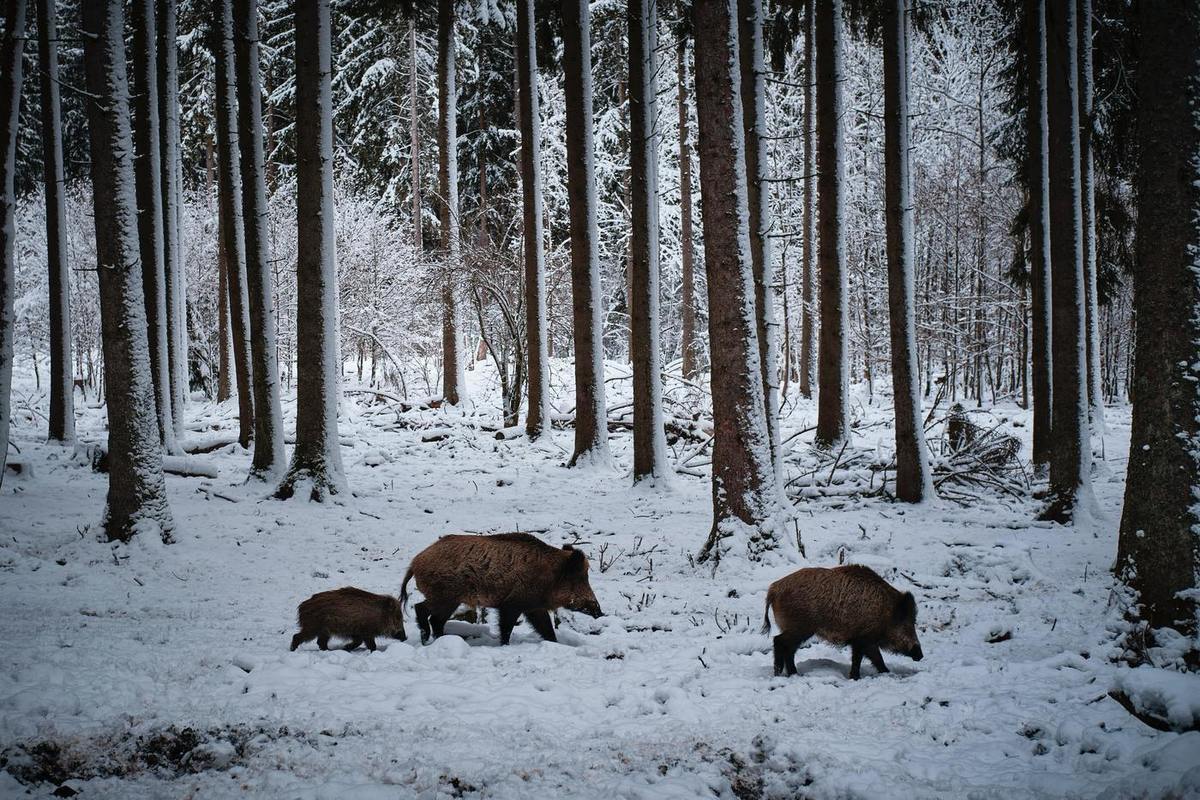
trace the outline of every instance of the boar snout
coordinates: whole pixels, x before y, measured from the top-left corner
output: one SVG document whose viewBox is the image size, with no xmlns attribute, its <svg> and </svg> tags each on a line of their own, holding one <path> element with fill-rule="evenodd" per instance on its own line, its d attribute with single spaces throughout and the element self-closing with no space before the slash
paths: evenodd
<svg viewBox="0 0 1200 800">
<path fill-rule="evenodd" d="M 921 661 L 923 657 L 923 652 L 921 646 L 918 644 L 911 650 L 906 655 L 915 661 Z"/>
<path fill-rule="evenodd" d="M 604 615 L 598 603 L 594 601 L 582 603 L 576 610 L 595 618 L 600 618 Z"/>
</svg>

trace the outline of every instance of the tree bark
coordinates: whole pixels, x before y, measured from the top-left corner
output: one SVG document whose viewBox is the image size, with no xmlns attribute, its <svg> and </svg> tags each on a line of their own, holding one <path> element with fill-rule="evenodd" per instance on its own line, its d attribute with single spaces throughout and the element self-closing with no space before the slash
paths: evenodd
<svg viewBox="0 0 1200 800">
<path fill-rule="evenodd" d="M 457 98 L 455 62 L 456 39 L 453 0 L 438 0 L 438 73 L 439 107 L 438 131 L 440 196 L 439 202 L 444 270 L 442 296 L 443 395 L 445 402 L 454 405 L 466 400 L 465 379 L 463 369 L 458 302 L 459 297 L 458 280 L 461 263 L 458 192 L 457 131 L 456 126 Z"/>
<path fill-rule="evenodd" d="M 775 473 L 771 459 L 754 313 L 755 303 L 749 245 L 749 218 L 739 85 L 738 35 L 732 0 L 696 0 L 693 9 L 700 174 L 704 249 L 708 288 L 714 435 L 713 450 L 713 526 L 699 559 L 718 560 L 730 549 L 729 539 L 744 537 L 747 558 L 758 559 L 763 552 L 778 547 L 777 534 L 769 521 L 777 507 Z"/>
<path fill-rule="evenodd" d="M 591 63 L 590 10 L 588 0 L 562 0 L 563 30 L 563 59 L 565 99 L 568 190 L 570 221 L 573 322 L 575 356 L 576 410 L 575 445 L 569 464 L 609 464 L 607 418 L 604 385 L 601 272 L 598 257 L 597 203 L 594 165 L 593 122 L 593 85 Z"/>
<path fill-rule="evenodd" d="M 666 442 L 662 424 L 661 348 L 659 325 L 659 239 L 655 121 L 657 23 L 654 2 L 650 0 L 629 0 L 627 8 L 629 72 L 628 91 L 630 122 L 631 302 L 631 353 L 634 433 L 633 454 L 633 482 L 663 480 L 667 474 Z"/>
<path fill-rule="evenodd" d="M 1048 161 L 1052 297 L 1053 418 L 1054 446 L 1050 463 L 1050 501 L 1042 517 L 1069 523 L 1082 503 L 1091 506 L 1089 437 L 1087 423 L 1086 349 L 1080 184 L 1076 13 L 1074 2 L 1052 2 L 1047 4 L 1047 90 L 1049 163 Z"/>
<path fill-rule="evenodd" d="M 157 0 L 157 13 L 159 21 L 158 65 L 160 143 L 163 225 L 164 270 L 167 300 L 168 363 L 171 383 L 172 411 L 177 441 L 181 441 L 184 434 L 183 422 L 189 387 L 186 281 L 182 252 L 180 213 L 182 201 L 182 166 L 179 141 L 180 133 L 177 28 L 177 0 Z"/>
<path fill-rule="evenodd" d="M 884 32 L 885 200 L 891 357 L 894 404 L 897 472 L 895 492 L 898 500 L 917 503 L 933 495 L 932 479 L 924 439 L 917 361 L 914 288 L 913 217 L 909 156 L 908 25 L 908 0 L 889 0 L 885 6 Z"/>
<path fill-rule="evenodd" d="M 19 115 L 23 76 L 23 51 L 26 32 L 26 0 L 6 0 L 4 40 L 0 44 L 0 134 L 4 148 L 3 157 L 0 161 L 0 486 L 6 469 L 9 441 L 10 410 L 15 331 L 15 209 L 16 205 L 15 182 L 16 154 L 20 122 Z"/>
<path fill-rule="evenodd" d="M 137 197 L 139 240 L 151 368 L 160 439 L 166 452 L 178 452 L 172 413 L 167 322 L 168 318 L 163 249 L 163 229 L 157 59 L 157 36 L 153 0 L 134 0 L 131 7 L 133 91 L 133 136 L 136 153 L 134 162 Z"/>
<path fill-rule="evenodd" d="M 232 354 L 233 370 L 236 377 L 239 414 L 239 441 L 242 447 L 249 447 L 254 430 L 254 411 L 251 378 L 248 301 L 243 211 L 241 204 L 242 192 L 238 153 L 239 145 L 236 127 L 237 110 L 232 0 L 214 0 L 213 23 L 216 82 L 216 131 L 218 158 L 218 199 L 220 215 L 223 219 L 223 236 L 229 305 L 229 315 L 233 345 Z"/>
<path fill-rule="evenodd" d="M 410 177 L 412 194 L 411 198 L 413 237 L 414 250 L 419 255 L 423 249 L 421 177 L 418 103 L 417 40 L 414 19 L 409 26 L 409 63 L 410 73 L 409 77 L 410 111 Z"/>
<path fill-rule="evenodd" d="M 251 473 L 266 480 L 274 480 L 285 465 L 285 459 L 272 287 L 270 269 L 271 259 L 265 172 L 261 102 L 262 94 L 259 51 L 258 0 L 234 0 L 234 18 L 238 132 L 240 155 L 241 200 L 244 218 L 246 280 L 250 330 L 254 416 L 254 450 Z"/>
<path fill-rule="evenodd" d="M 1045 0 L 1024 0 L 1026 46 L 1028 63 L 1028 100 L 1026 120 L 1027 146 L 1026 165 L 1029 196 L 1028 203 L 1032 332 L 1031 378 L 1033 399 L 1032 458 L 1035 465 L 1048 466 L 1052 449 L 1052 365 L 1051 340 L 1050 229 L 1047 167 L 1048 159 L 1046 80 Z"/>
<path fill-rule="evenodd" d="M 847 309 L 847 281 L 844 232 L 842 222 L 844 205 L 843 182 L 842 84 L 844 77 L 842 42 L 842 0 L 815 3 L 814 38 L 816 76 L 817 202 L 819 250 L 818 257 L 821 325 L 819 343 L 818 381 L 818 416 L 815 440 L 820 447 L 831 448 L 845 440 L 849 433 L 846 323 Z"/>
<path fill-rule="evenodd" d="M 39 60 L 41 71 L 41 110 L 49 296 L 50 357 L 51 361 L 49 431 L 49 439 L 71 443 L 75 437 L 74 421 L 70 305 L 70 284 L 67 256 L 61 113 L 57 43 L 57 20 L 55 0 L 37 0 Z"/>
<path fill-rule="evenodd" d="M 769 230 L 771 226 L 765 122 L 766 89 L 763 38 L 762 0 L 738 0 L 740 76 L 750 235 L 750 249 L 755 292 L 755 310 L 756 330 L 759 346 L 760 368 L 764 389 L 764 407 L 773 464 L 778 475 L 783 473 L 779 456 L 777 324 L 774 311 L 773 262 Z"/>
<path fill-rule="evenodd" d="M 1086 379 L 1089 403 L 1089 419 L 1095 432 L 1102 435 L 1104 431 L 1104 406 L 1101 370 L 1096 236 L 1095 186 L 1093 152 L 1094 112 L 1094 90 L 1092 44 L 1092 0 L 1077 0 L 1078 64 L 1079 79 L 1078 94 L 1080 125 L 1081 204 L 1086 326 Z"/>
<path fill-rule="evenodd" d="M 103 526 L 108 539 L 126 541 L 136 533 L 147 534 L 146 525 L 156 526 L 164 541 L 169 541 L 173 524 L 166 493 L 148 343 L 138 236 L 138 217 L 124 41 L 123 0 L 96 0 L 83 4 L 82 17 L 92 180 L 108 425 L 109 482 Z"/>
<path fill-rule="evenodd" d="M 695 276 L 692 189 L 692 167 L 689 120 L 687 53 L 687 38 L 681 36 L 677 45 L 677 73 L 679 144 L 681 243 L 681 338 L 682 372 L 685 379 L 694 379 L 699 371 L 699 344 L 696 331 Z"/>
<path fill-rule="evenodd" d="M 1138 207 L 1134 307 L 1138 320 L 1134 373 L 1132 430 L 1123 515 L 1121 520 L 1117 564 L 1118 575 L 1138 592 L 1144 619 L 1153 627 L 1174 627 L 1186 636 L 1196 635 L 1196 598 L 1184 599 L 1178 593 L 1196 588 L 1200 565 L 1200 511 L 1194 489 L 1200 482 L 1200 401 L 1197 350 L 1200 346 L 1200 286 L 1196 274 L 1200 240 L 1200 104 L 1200 8 L 1191 0 L 1159 0 L 1140 6 L 1141 41 L 1154 43 L 1142 50 L 1138 73 L 1139 110 L 1137 195 Z"/>
<path fill-rule="evenodd" d="M 540 130 L 533 0 L 517 0 L 517 76 L 519 123 L 521 139 L 521 170 L 523 201 L 524 292 L 525 296 L 528 390 L 527 434 L 531 440 L 539 437 L 550 425 L 548 343 L 545 273 L 543 249 L 543 210 L 539 135 Z"/>
<path fill-rule="evenodd" d="M 307 484 L 311 499 L 321 501 L 346 490 L 338 434 L 338 390 L 337 299 L 333 194 L 333 161 L 331 25 L 329 0 L 310 0 L 296 5 L 295 26 L 297 197 L 298 230 L 297 307 L 306 311 L 297 318 L 298 362 L 296 442 L 289 470 L 276 495 L 291 498 L 300 484 Z"/>
<path fill-rule="evenodd" d="M 816 79 L 814 39 L 815 35 L 813 2 L 805 6 L 804 82 L 804 113 L 802 229 L 801 328 L 800 359 L 800 392 L 806 398 L 812 398 L 812 385 L 815 369 L 814 269 L 815 257 L 814 229 L 816 212 L 814 190 L 816 166 L 814 161 L 815 109 L 814 84 Z"/>
</svg>

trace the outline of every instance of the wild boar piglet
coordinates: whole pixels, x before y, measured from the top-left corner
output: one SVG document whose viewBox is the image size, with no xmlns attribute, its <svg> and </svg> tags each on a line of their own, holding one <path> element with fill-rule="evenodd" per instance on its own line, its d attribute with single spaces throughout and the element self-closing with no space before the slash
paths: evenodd
<svg viewBox="0 0 1200 800">
<path fill-rule="evenodd" d="M 402 641 L 406 639 L 401 602 L 396 598 L 388 595 L 377 594 L 353 587 L 344 588 L 318 593 L 299 604 L 298 610 L 299 632 L 293 637 L 290 649 L 294 651 L 299 645 L 316 638 L 320 650 L 327 650 L 330 636 L 339 636 L 351 639 L 344 649 L 353 650 L 365 642 L 370 651 L 376 651 L 376 636 L 391 636 Z"/>
</svg>

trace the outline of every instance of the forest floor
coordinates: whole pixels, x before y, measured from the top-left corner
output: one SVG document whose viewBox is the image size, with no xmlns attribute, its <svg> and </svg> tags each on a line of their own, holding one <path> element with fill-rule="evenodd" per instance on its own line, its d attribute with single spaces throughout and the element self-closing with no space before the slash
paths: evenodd
<svg viewBox="0 0 1200 800">
<path fill-rule="evenodd" d="M 342 451 L 352 495 L 330 504 L 268 499 L 269 486 L 245 482 L 250 454 L 232 444 L 196 458 L 220 469 L 218 479 L 167 476 L 177 542 L 168 546 L 143 536 L 124 546 L 97 541 L 107 479 L 61 447 L 44 443 L 45 396 L 19 368 L 14 438 L 33 473 L 5 480 L 0 508 L 0 796 L 45 795 L 64 782 L 85 797 L 536 798 L 1200 797 L 1200 733 L 1159 732 L 1130 715 L 1108 692 L 1140 685 L 1117 659 L 1122 616 L 1111 578 L 1129 434 L 1128 408 L 1110 408 L 1104 459 L 1093 472 L 1099 509 L 1089 526 L 1071 529 L 1034 522 L 1036 501 L 995 494 L 967 506 L 945 500 L 910 509 L 877 497 L 813 499 L 797 506 L 808 564 L 865 563 L 918 598 L 923 662 L 885 654 L 891 673 L 847 680 L 849 651 L 813 641 L 797 654 L 800 676 L 773 678 L 770 639 L 760 632 L 766 585 L 800 565 L 781 557 L 762 565 L 729 557 L 715 574 L 692 563 L 711 525 L 710 484 L 701 466 L 659 488 L 630 487 L 628 433 L 613 435 L 614 469 L 566 470 L 572 433 L 558 429 L 549 442 L 496 441 L 493 387 L 483 370 L 471 374 L 474 411 L 396 411 L 353 394 L 342 407 Z M 607 616 L 597 620 L 563 611 L 556 645 L 520 625 L 510 646 L 500 648 L 495 624 L 450 623 L 444 638 L 422 647 L 411 618 L 408 641 L 387 640 L 377 653 L 288 649 L 298 602 L 315 592 L 347 585 L 396 594 L 410 558 L 442 533 L 530 530 L 554 545 L 578 540 L 592 561 L 591 582 Z M 857 447 L 891 451 L 890 400 L 859 394 Z M 189 418 L 190 440 L 219 439 L 236 423 L 232 406 L 196 403 Z M 1177 717 L 1200 684 L 1156 669 L 1160 701 Z M 81 407 L 80 439 L 103 440 L 103 409 Z M 810 427 L 816 411 L 806 402 L 787 410 L 784 435 Z M 994 411 L 1004 428 L 1026 438 L 1025 413 L 1014 406 Z M 614 381 L 614 408 L 629 381 Z M 289 397 L 284 414 L 291 431 L 295 404 Z M 805 449 L 811 433 L 790 442 Z"/>
</svg>

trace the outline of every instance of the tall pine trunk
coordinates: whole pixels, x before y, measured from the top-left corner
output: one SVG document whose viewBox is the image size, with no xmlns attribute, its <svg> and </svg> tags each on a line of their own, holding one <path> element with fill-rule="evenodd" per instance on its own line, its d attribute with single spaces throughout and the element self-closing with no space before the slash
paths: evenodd
<svg viewBox="0 0 1200 800">
<path fill-rule="evenodd" d="M 127 540 L 136 533 L 148 534 L 147 525 L 155 526 L 165 542 L 173 529 L 162 468 L 162 455 L 149 353 L 138 236 L 138 217 L 124 40 L 123 0 L 94 0 L 83 4 L 82 21 L 91 166 L 108 429 L 107 465 L 109 482 L 103 526 L 109 540 Z"/>
<path fill-rule="evenodd" d="M 681 340 L 682 372 L 684 379 L 693 379 L 699 370 L 699 344 L 696 331 L 695 274 L 692 187 L 692 163 L 689 118 L 687 52 L 687 37 L 680 36 L 677 46 L 677 88 L 680 188 L 681 286 Z"/>
<path fill-rule="evenodd" d="M 438 76 L 439 108 L 438 131 L 440 196 L 438 200 L 444 268 L 442 295 L 443 394 L 445 402 L 455 406 L 466 399 L 465 381 L 463 368 L 458 304 L 459 292 L 457 285 L 461 268 L 458 191 L 457 130 L 456 125 L 457 97 L 455 61 L 456 40 L 454 0 L 438 0 Z"/>
<path fill-rule="evenodd" d="M 235 376 L 239 413 L 239 442 L 242 447 L 249 447 L 254 428 L 254 412 L 252 388 L 246 264 L 239 161 L 239 146 L 236 126 L 237 110 L 232 0 L 213 0 L 213 50 L 215 54 L 216 89 L 216 131 L 218 158 L 218 197 L 229 304 L 229 317 L 233 345 L 231 359 Z"/>
<path fill-rule="evenodd" d="M 699 559 L 718 560 L 731 551 L 736 540 L 745 547 L 745 556 L 753 560 L 780 544 L 770 520 L 777 508 L 775 473 L 771 458 L 754 312 L 755 300 L 749 245 L 749 213 L 746 189 L 737 29 L 734 0 L 696 0 L 693 9 L 697 112 L 704 251 L 708 288 L 714 435 L 712 468 L 713 526 Z"/>
<path fill-rule="evenodd" d="M 1197 632 L 1197 601 L 1179 595 L 1196 588 L 1200 565 L 1200 512 L 1195 493 L 1200 481 L 1200 376 L 1196 354 L 1200 344 L 1200 282 L 1196 273 L 1200 242 L 1200 90 L 1200 8 L 1191 0 L 1156 0 L 1140 6 L 1141 41 L 1154 43 L 1142 51 L 1138 74 L 1139 113 L 1137 194 L 1139 201 L 1133 307 L 1138 319 L 1134 373 L 1132 430 L 1123 515 L 1121 520 L 1117 564 L 1118 574 L 1138 592 L 1144 618 L 1154 627 L 1173 627 L 1189 636 Z"/>
<path fill-rule="evenodd" d="M 297 403 L 296 442 L 289 470 L 276 495 L 289 498 L 303 485 L 312 499 L 320 501 L 346 490 L 338 435 L 339 353 L 337 342 L 337 282 L 334 226 L 331 25 L 329 0 L 310 0 L 296 5 L 295 24 L 297 203 L 298 226 L 297 307 L 305 311 L 297 317 Z"/>
<path fill-rule="evenodd" d="M 1029 250 L 1031 295 L 1032 398 L 1033 408 L 1032 433 L 1032 459 L 1035 465 L 1048 466 L 1052 449 L 1052 338 L 1050 266 L 1050 238 L 1048 165 L 1048 114 L 1046 92 L 1046 61 L 1045 0 L 1025 0 L 1024 6 L 1028 87 L 1028 99 L 1026 119 L 1026 166 L 1028 189 Z"/>
<path fill-rule="evenodd" d="M 895 491 L 897 499 L 908 502 L 921 502 L 934 494 L 924 438 L 919 382 L 915 317 L 913 214 L 909 155 L 908 0 L 888 0 L 885 6 L 884 33 L 885 203 L 888 274 L 888 292 L 897 471 Z"/>
<path fill-rule="evenodd" d="M 266 186 L 261 102 L 262 96 L 259 51 L 258 0 L 234 0 L 235 52 L 240 160 L 241 200 L 244 216 L 246 282 L 250 328 L 254 417 L 254 450 L 251 473 L 273 481 L 285 465 L 285 459 L 271 274 L 271 259 Z"/>
<path fill-rule="evenodd" d="M 26 0 L 6 0 L 6 26 L 0 48 L 0 135 L 4 149 L 0 164 L 0 486 L 3 482 L 9 446 L 10 411 L 15 329 L 15 208 L 16 204 L 15 183 L 16 155 L 19 126 L 19 112 L 23 78 L 23 50 L 26 31 Z"/>
<path fill-rule="evenodd" d="M 1048 162 L 1049 187 L 1053 381 L 1052 427 L 1055 435 L 1050 464 L 1050 501 L 1042 517 L 1063 522 L 1071 521 L 1081 505 L 1091 506 L 1090 471 L 1090 450 L 1087 420 L 1086 349 L 1080 183 L 1076 10 L 1073 2 L 1049 2 L 1046 9 L 1047 48 Z"/>
<path fill-rule="evenodd" d="M 1089 418 L 1096 433 L 1104 434 L 1104 405 L 1101 369 L 1098 288 L 1094 160 L 1093 155 L 1093 137 L 1095 126 L 1092 31 L 1092 0 L 1077 0 L 1078 62 L 1079 83 L 1078 88 L 1080 136 L 1081 199 L 1087 354 L 1086 371 L 1089 406 Z"/>
<path fill-rule="evenodd" d="M 767 178 L 767 155 L 765 123 L 766 88 L 763 37 L 762 0 L 738 0 L 739 51 L 743 130 L 749 218 L 750 247 L 755 293 L 755 321 L 759 348 L 760 368 L 764 389 L 764 406 L 773 463 L 778 474 L 783 474 L 779 455 L 777 324 L 774 311 L 773 262 L 770 238 L 770 193 Z"/>
<path fill-rule="evenodd" d="M 655 121 L 657 21 L 654 2 L 650 0 L 628 0 L 627 11 L 629 70 L 628 94 L 630 119 L 631 301 L 631 349 L 633 408 L 633 481 L 664 479 L 668 469 L 663 425 L 661 376 L 662 368 L 659 322 L 659 239 Z"/>
<path fill-rule="evenodd" d="M 803 101 L 804 108 L 803 155 L 802 241 L 800 376 L 800 392 L 806 398 L 811 398 L 815 367 L 814 265 L 816 256 L 814 231 L 816 211 L 814 193 L 816 165 L 814 160 L 815 114 L 814 84 L 816 79 L 815 60 L 815 27 L 814 2 L 806 4 L 804 20 L 805 39 L 804 48 L 804 78 Z"/>
<path fill-rule="evenodd" d="M 524 294 L 525 298 L 528 389 L 528 408 L 525 431 L 530 439 L 536 439 L 550 428 L 548 337 L 545 272 L 543 248 L 543 213 L 540 147 L 540 114 L 538 96 L 533 0 L 517 0 L 517 80 L 519 123 L 521 142 L 521 176 L 523 199 Z"/>
<path fill-rule="evenodd" d="M 847 321 L 847 278 L 843 219 L 844 203 L 843 180 L 842 85 L 844 78 L 842 0 L 815 3 L 814 38 L 816 78 L 816 101 L 818 253 L 820 320 L 818 375 L 818 416 L 815 440 L 820 447 L 834 447 L 849 436 L 848 406 Z"/>
<path fill-rule="evenodd" d="M 39 60 L 41 71 L 41 110 L 49 297 L 50 359 L 50 394 L 49 439 L 70 442 L 75 439 L 70 309 L 70 285 L 67 257 L 61 113 L 57 48 L 57 20 L 55 0 L 37 0 Z"/>
<path fill-rule="evenodd" d="M 171 385 L 172 411 L 177 440 L 182 440 L 185 409 L 189 386 L 186 280 L 183 261 L 180 216 L 182 201 L 182 166 L 179 141 L 180 133 L 177 28 L 177 0 L 157 0 L 157 13 L 159 22 L 158 65 L 160 145 L 162 194 L 164 269 L 167 303 L 168 359 Z"/>
<path fill-rule="evenodd" d="M 408 34 L 409 44 L 409 66 L 410 140 L 409 144 L 410 156 L 411 203 L 413 244 L 415 253 L 420 254 L 423 249 L 421 176 L 420 161 L 420 142 L 418 105 L 417 42 L 415 21 L 410 21 Z"/>
<path fill-rule="evenodd" d="M 134 163 L 137 198 L 139 238 L 151 368 L 160 438 L 166 452 L 178 452 L 172 411 L 166 278 L 164 265 L 163 226 L 160 143 L 157 37 L 154 0 L 133 0 L 131 8 L 133 89 L 133 135 L 136 154 Z"/>
<path fill-rule="evenodd" d="M 562 0 L 563 30 L 563 58 L 566 122 L 566 136 L 570 225 L 573 322 L 575 352 L 576 406 L 575 446 L 569 465 L 609 463 L 607 419 L 604 385 L 601 272 L 598 257 L 597 205 L 593 135 L 593 84 L 591 66 L 590 10 L 588 0 Z"/>
</svg>

